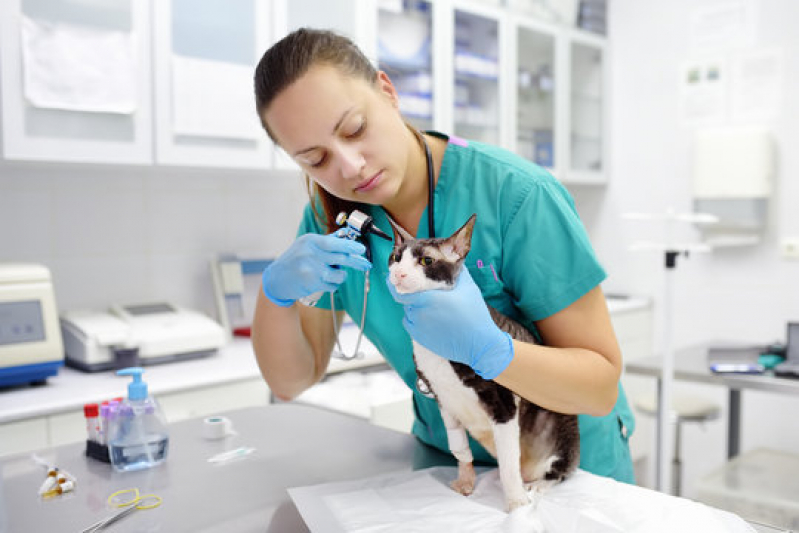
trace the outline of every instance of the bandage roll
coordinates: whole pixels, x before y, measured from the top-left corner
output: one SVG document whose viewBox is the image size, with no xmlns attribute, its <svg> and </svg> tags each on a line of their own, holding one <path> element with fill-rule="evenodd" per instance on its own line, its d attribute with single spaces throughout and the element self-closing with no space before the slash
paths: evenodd
<svg viewBox="0 0 799 533">
<path fill-rule="evenodd" d="M 232 422 L 226 417 L 209 417 L 204 419 L 203 424 L 203 437 L 210 440 L 219 439 L 235 433 L 232 426 Z"/>
</svg>

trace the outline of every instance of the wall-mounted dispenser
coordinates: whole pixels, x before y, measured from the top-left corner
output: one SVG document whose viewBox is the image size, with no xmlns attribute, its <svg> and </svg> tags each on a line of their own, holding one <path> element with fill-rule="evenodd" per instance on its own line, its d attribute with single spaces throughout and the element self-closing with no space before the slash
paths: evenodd
<svg viewBox="0 0 799 533">
<path fill-rule="evenodd" d="M 767 224 L 768 206 L 772 191 L 776 165 L 775 150 L 770 132 L 761 128 L 700 129 L 695 136 L 693 159 L 694 211 L 714 215 L 719 219 L 717 224 L 699 226 L 704 242 L 715 247 L 749 245 L 759 242 Z"/>
</svg>

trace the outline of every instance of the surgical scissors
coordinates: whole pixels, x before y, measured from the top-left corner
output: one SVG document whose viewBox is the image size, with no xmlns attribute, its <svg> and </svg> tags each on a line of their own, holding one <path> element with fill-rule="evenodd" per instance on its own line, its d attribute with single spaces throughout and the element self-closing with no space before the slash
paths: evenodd
<svg viewBox="0 0 799 533">
<path fill-rule="evenodd" d="M 102 530 L 137 510 L 142 510 L 151 509 L 160 506 L 162 498 L 154 494 L 150 494 L 140 495 L 138 488 L 124 489 L 111 494 L 108 499 L 108 503 L 113 506 L 119 508 L 126 507 L 122 511 L 105 518 L 93 524 L 87 528 L 81 531 L 81 533 L 93 533 Z M 128 493 L 133 493 L 133 499 L 120 501 L 119 497 Z"/>
</svg>

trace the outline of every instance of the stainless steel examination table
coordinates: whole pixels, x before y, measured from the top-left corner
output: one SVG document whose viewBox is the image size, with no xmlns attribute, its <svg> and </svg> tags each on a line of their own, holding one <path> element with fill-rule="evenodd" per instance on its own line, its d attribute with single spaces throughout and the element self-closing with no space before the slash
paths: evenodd
<svg viewBox="0 0 799 533">
<path fill-rule="evenodd" d="M 281 532 L 308 531 L 286 490 L 291 487 L 361 478 L 389 472 L 442 464 L 454 464 L 447 456 L 421 444 L 412 436 L 378 427 L 358 418 L 300 404 L 277 404 L 222 413 L 231 420 L 236 434 L 221 440 L 205 440 L 202 435 L 203 419 L 184 420 L 170 425 L 170 446 L 168 459 L 162 465 L 142 471 L 118 473 L 109 465 L 84 457 L 84 444 L 73 444 L 37 451 L 40 457 L 78 477 L 75 492 L 44 500 L 37 495 L 46 471 L 26 453 L 0 458 L 0 533 L 60 531 L 64 533 L 77 532 L 113 513 L 106 503 L 108 496 L 118 490 L 136 487 L 143 493 L 155 493 L 163 498 L 161 507 L 135 512 L 108 528 L 110 532 L 141 531 L 180 532 Z M 208 457 L 239 447 L 255 447 L 253 454 L 220 464 L 208 463 Z"/>
<path fill-rule="evenodd" d="M 77 476 L 75 492 L 44 501 L 36 494 L 46 472 L 26 453 L 0 459 L 0 533 L 39 532 L 51 531 L 76 532 L 113 513 L 105 502 L 110 494 L 122 489 L 137 487 L 143 493 L 154 493 L 162 497 L 164 503 L 158 508 L 135 512 L 108 528 L 112 532 L 148 531 L 171 532 L 282 532 L 309 531 L 285 489 L 292 487 L 367 477 L 387 472 L 416 469 L 441 464 L 454 464 L 450 458 L 421 444 L 412 436 L 371 425 L 368 421 L 318 408 L 294 404 L 277 404 L 222 413 L 230 419 L 237 434 L 213 442 L 202 438 L 203 419 L 187 420 L 170 425 L 170 448 L 168 460 L 157 468 L 118 474 L 108 465 L 85 458 L 82 443 L 37 451 L 39 456 Z M 242 446 L 256 448 L 252 454 L 223 464 L 210 464 L 208 457 Z M 766 528 L 758 531 L 777 531 Z"/>
</svg>

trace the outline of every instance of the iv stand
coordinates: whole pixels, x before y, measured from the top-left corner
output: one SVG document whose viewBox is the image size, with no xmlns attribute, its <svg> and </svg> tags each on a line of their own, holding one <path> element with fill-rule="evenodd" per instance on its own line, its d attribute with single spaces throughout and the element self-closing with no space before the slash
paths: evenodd
<svg viewBox="0 0 799 533">
<path fill-rule="evenodd" d="M 688 258 L 691 252 L 708 252 L 712 249 L 706 244 L 673 244 L 672 230 L 675 222 L 710 224 L 718 222 L 717 216 L 698 213 L 676 213 L 670 207 L 664 214 L 626 213 L 622 218 L 634 220 L 663 220 L 665 224 L 665 243 L 640 242 L 632 245 L 629 250 L 657 250 L 663 252 L 665 272 L 663 291 L 662 320 L 662 367 L 658 391 L 658 411 L 656 437 L 656 489 L 661 492 L 668 493 L 672 483 L 671 471 L 669 465 L 673 443 L 672 429 L 669 418 L 672 402 L 672 390 L 674 370 L 674 353 L 672 333 L 674 271 L 677 265 L 677 259 L 681 254 Z"/>
</svg>

